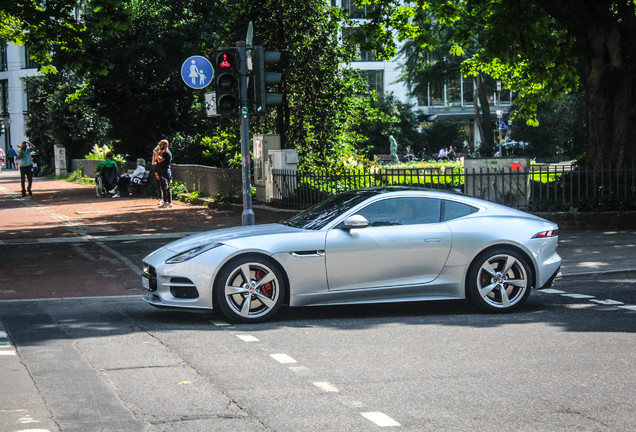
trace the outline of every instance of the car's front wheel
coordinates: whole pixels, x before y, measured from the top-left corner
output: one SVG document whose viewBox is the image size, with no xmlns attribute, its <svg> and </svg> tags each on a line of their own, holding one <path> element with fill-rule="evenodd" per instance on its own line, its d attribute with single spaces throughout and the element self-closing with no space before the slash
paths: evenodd
<svg viewBox="0 0 636 432">
<path fill-rule="evenodd" d="M 214 292 L 216 303 L 223 314 L 230 320 L 240 322 L 260 322 L 268 320 L 279 310 L 283 303 L 285 288 L 285 282 L 282 274 L 275 262 L 268 258 L 260 256 L 246 255 L 233 260 L 224 266 L 217 276 L 214 286 Z"/>
<path fill-rule="evenodd" d="M 521 306 L 526 300 L 530 293 L 533 281 L 533 274 L 531 268 L 524 257 L 517 251 L 505 248 L 491 250 L 481 254 L 474 260 L 469 269 L 466 284 L 467 297 L 478 307 L 489 312 L 509 312 Z"/>
</svg>

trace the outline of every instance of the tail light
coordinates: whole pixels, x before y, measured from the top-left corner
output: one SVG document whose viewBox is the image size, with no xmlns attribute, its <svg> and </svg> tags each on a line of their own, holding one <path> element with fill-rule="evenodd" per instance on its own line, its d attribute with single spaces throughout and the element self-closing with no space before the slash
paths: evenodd
<svg viewBox="0 0 636 432">
<path fill-rule="evenodd" d="M 548 230 L 550 231 L 545 231 L 538 233 L 537 234 L 532 237 L 534 238 L 543 238 L 558 237 L 558 230 Z"/>
</svg>

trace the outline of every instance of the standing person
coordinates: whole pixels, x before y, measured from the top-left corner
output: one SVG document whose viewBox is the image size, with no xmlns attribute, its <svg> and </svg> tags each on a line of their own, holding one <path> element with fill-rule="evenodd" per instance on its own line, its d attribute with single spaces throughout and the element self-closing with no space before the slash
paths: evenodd
<svg viewBox="0 0 636 432">
<path fill-rule="evenodd" d="M 163 200 L 163 196 L 161 186 L 161 179 L 159 174 L 157 170 L 158 158 L 161 151 L 159 142 L 153 150 L 151 165 L 152 174 L 154 181 L 159 200 L 157 205 L 160 207 L 164 204 Z"/>
<path fill-rule="evenodd" d="M 28 141 L 23 141 L 17 152 L 16 156 L 19 160 L 20 168 L 21 190 L 23 198 L 26 196 L 26 192 L 28 191 L 29 195 L 32 195 L 31 187 L 32 187 L 33 174 L 32 169 L 33 163 L 31 157 L 31 152 L 36 150 L 36 147 Z M 28 181 L 27 187 L 25 190 L 25 177 Z"/>
<path fill-rule="evenodd" d="M 161 207 L 166 208 L 172 208 L 172 198 L 170 186 L 172 179 L 170 164 L 171 164 L 172 156 L 168 148 L 169 144 L 167 140 L 164 139 L 159 142 L 159 150 L 157 157 L 156 173 L 158 176 L 160 181 L 163 204 Z"/>
<path fill-rule="evenodd" d="M 4 150 L 0 147 L 0 173 L 5 163 L 5 154 Z"/>
<path fill-rule="evenodd" d="M 7 152 L 7 169 L 15 169 L 16 165 L 15 160 L 16 156 L 16 152 L 14 148 L 13 148 L 11 144 L 10 147 L 8 151 Z"/>
</svg>

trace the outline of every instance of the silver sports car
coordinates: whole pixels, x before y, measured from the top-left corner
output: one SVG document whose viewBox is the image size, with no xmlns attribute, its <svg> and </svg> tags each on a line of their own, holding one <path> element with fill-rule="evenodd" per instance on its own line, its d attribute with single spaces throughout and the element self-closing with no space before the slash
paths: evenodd
<svg viewBox="0 0 636 432">
<path fill-rule="evenodd" d="M 523 305 L 533 287 L 539 289 L 547 287 L 560 277 L 560 258 L 557 253 L 558 229 L 556 224 L 521 211 L 459 194 L 411 188 L 388 187 L 349 191 L 333 197 L 285 221 L 275 224 L 235 227 L 196 234 L 161 247 L 144 258 L 143 286 L 150 291 L 143 299 L 153 306 L 210 310 L 217 307 L 228 320 L 243 322 L 260 322 L 271 318 L 283 305 L 301 306 L 460 299 L 469 298 L 477 307 L 490 312 L 509 312 Z"/>
</svg>

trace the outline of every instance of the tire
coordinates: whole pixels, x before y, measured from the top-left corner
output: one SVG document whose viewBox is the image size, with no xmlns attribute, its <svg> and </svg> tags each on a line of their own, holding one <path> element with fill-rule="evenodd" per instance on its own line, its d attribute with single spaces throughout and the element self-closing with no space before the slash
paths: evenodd
<svg viewBox="0 0 636 432">
<path fill-rule="evenodd" d="M 507 248 L 490 249 L 481 254 L 474 260 L 469 269 L 466 282 L 466 294 L 473 304 L 482 310 L 493 313 L 503 313 L 510 312 L 520 307 L 527 299 L 533 285 L 533 271 L 525 258 L 517 251 Z"/>
<path fill-rule="evenodd" d="M 101 198 L 104 194 L 104 189 L 103 180 L 101 176 L 99 176 L 95 178 L 95 186 L 96 196 Z"/>
<path fill-rule="evenodd" d="M 224 266 L 217 276 L 214 286 L 215 303 L 226 318 L 233 322 L 251 323 L 268 321 L 281 308 L 284 299 L 286 287 L 283 275 L 274 261 L 266 257 L 251 255 L 244 255 L 233 260 Z"/>
</svg>

